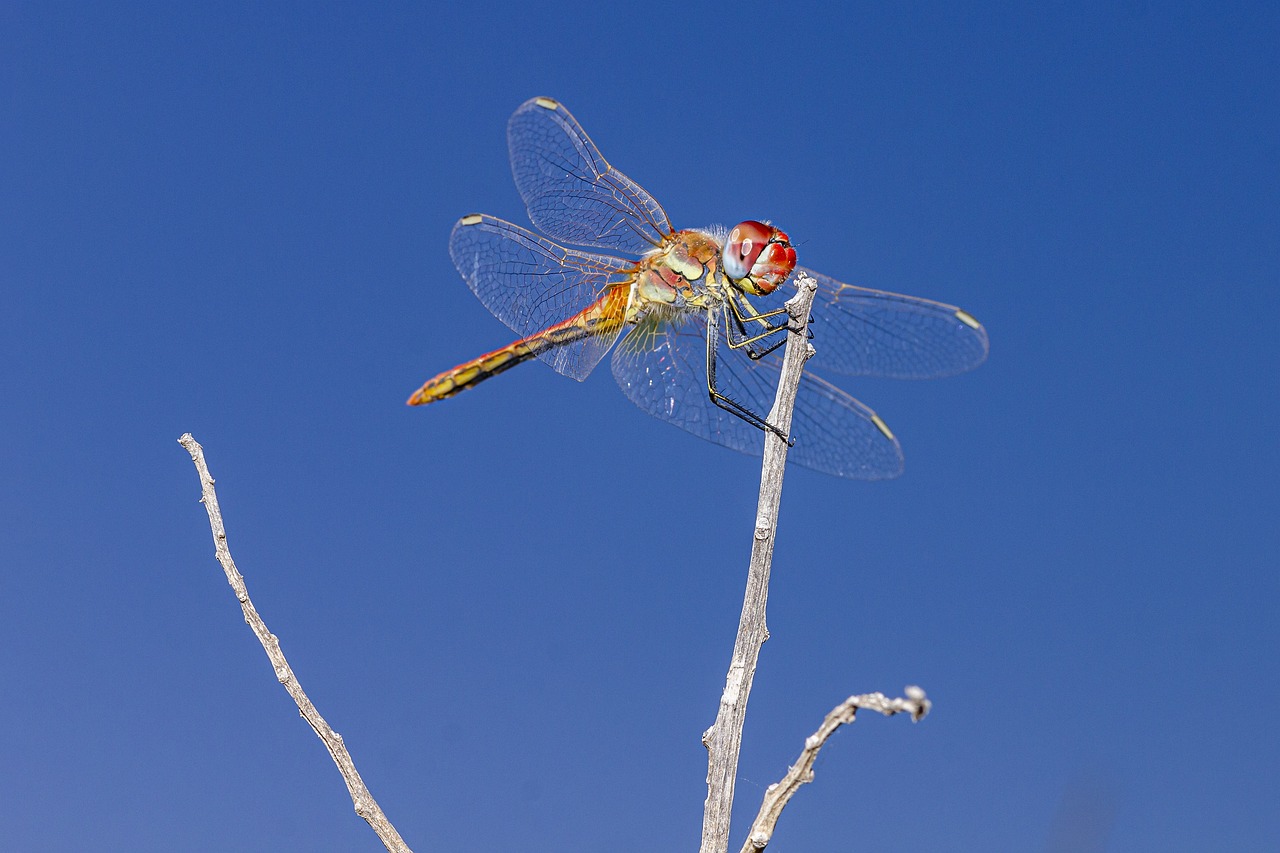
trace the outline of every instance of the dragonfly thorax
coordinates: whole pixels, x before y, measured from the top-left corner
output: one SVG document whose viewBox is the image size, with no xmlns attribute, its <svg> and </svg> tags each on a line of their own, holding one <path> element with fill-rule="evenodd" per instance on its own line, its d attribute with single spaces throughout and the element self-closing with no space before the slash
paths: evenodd
<svg viewBox="0 0 1280 853">
<path fill-rule="evenodd" d="M 658 249 L 644 257 L 637 265 L 633 278 L 634 288 L 628 318 L 632 323 L 643 317 L 682 311 L 704 309 L 723 301 L 728 283 L 720 268 L 720 242 L 706 231 L 686 230 L 672 233 Z"/>
</svg>

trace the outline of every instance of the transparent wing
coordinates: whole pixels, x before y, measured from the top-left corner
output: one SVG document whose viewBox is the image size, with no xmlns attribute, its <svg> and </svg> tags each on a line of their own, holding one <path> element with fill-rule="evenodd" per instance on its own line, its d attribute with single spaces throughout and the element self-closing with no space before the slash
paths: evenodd
<svg viewBox="0 0 1280 853">
<path fill-rule="evenodd" d="M 796 273 L 807 273 L 819 282 L 812 311 L 815 354 L 810 365 L 841 374 L 910 379 L 936 378 L 966 372 L 982 363 L 988 354 L 987 332 L 972 316 L 954 306 L 919 298 L 844 284 L 822 274 L 798 267 Z"/>
<path fill-rule="evenodd" d="M 638 255 L 655 248 L 673 230 L 663 209 L 646 191 L 610 165 L 570 113 L 557 102 L 548 98 L 533 98 L 518 108 L 508 123 L 508 140 L 514 180 L 534 225 L 550 236 L 573 244 L 619 250 Z"/>
<path fill-rule="evenodd" d="M 567 249 L 504 220 L 478 214 L 461 218 L 450 235 L 450 255 L 463 278 L 485 307 L 524 339 L 567 322 L 584 312 L 599 314 L 605 309 L 624 313 L 634 263 L 617 258 Z M 573 339 L 565 335 L 562 343 L 538 355 L 561 374 L 581 380 L 587 376 L 617 338 L 622 325 L 595 322 L 595 332 Z"/>
<path fill-rule="evenodd" d="M 646 412 L 707 440 L 752 455 L 762 455 L 764 432 L 711 402 L 708 395 L 706 366 L 707 314 L 687 312 L 668 322 L 646 319 L 617 344 L 612 361 L 613 374 L 629 399 Z M 847 478 L 872 480 L 898 477 L 904 466 L 899 442 L 877 426 L 875 413 L 841 390 L 806 371 L 800 386 L 791 429 L 795 442 L 787 459 L 812 469 Z M 740 404 L 764 416 L 772 407 L 781 365 L 780 357 L 770 355 L 756 362 L 721 345 L 716 365 L 717 388 Z"/>
</svg>

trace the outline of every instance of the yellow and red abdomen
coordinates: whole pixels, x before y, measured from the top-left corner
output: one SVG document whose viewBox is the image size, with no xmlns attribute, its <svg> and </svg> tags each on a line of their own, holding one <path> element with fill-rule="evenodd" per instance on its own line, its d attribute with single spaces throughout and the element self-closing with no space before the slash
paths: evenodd
<svg viewBox="0 0 1280 853">
<path fill-rule="evenodd" d="M 527 341 L 521 340 L 457 366 L 430 379 L 407 400 L 408 405 L 422 405 L 451 397 L 474 384 L 504 371 L 531 358 L 534 354 Z"/>
<path fill-rule="evenodd" d="M 631 288 L 628 284 L 611 287 L 595 302 L 579 313 L 562 322 L 542 331 L 459 365 L 430 379 L 408 399 L 408 405 L 422 405 L 448 398 L 474 385 L 554 348 L 571 344 L 591 336 L 602 337 L 616 333 L 624 323 Z"/>
</svg>

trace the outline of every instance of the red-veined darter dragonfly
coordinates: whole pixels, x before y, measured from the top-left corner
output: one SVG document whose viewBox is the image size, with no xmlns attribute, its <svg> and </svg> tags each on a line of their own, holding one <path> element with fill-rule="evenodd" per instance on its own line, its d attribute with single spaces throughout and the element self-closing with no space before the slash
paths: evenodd
<svg viewBox="0 0 1280 853">
<path fill-rule="evenodd" d="M 449 253 L 465 281 L 488 309 L 522 337 L 516 342 L 457 366 L 427 381 L 408 401 L 413 406 L 444 399 L 529 359 L 540 358 L 561 374 L 583 381 L 613 345 L 612 372 L 625 394 L 641 409 L 703 438 L 735 450 L 760 455 L 766 429 L 781 433 L 767 422 L 782 362 L 776 350 L 786 339 L 789 326 L 786 308 L 757 308 L 794 273 L 806 273 L 819 283 L 812 311 L 816 351 L 803 374 L 792 421 L 790 459 L 806 467 L 852 479 L 884 479 L 901 474 L 903 462 L 899 443 L 883 420 L 845 392 L 809 371 L 809 367 L 846 375 L 920 379 L 953 375 L 976 367 L 988 354 L 987 332 L 971 315 L 951 305 L 846 284 L 796 265 L 796 253 L 786 233 L 767 223 L 746 220 L 735 227 L 675 230 L 654 197 L 609 164 L 572 115 L 554 99 L 536 97 L 523 104 L 509 120 L 508 139 L 514 179 L 533 225 L 556 241 L 622 253 L 624 257 L 569 248 L 502 219 L 480 214 L 463 217 L 452 230 Z"/>
</svg>

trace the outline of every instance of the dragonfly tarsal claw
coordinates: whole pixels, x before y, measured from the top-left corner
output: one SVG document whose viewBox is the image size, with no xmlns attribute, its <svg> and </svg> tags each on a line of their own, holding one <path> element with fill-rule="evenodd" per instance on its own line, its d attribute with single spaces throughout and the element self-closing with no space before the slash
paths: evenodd
<svg viewBox="0 0 1280 853">
<path fill-rule="evenodd" d="M 787 433 L 767 420 L 763 420 L 763 427 L 785 442 L 789 448 L 794 447 L 796 439 Z"/>
<path fill-rule="evenodd" d="M 789 320 L 787 324 L 787 330 L 792 333 L 798 334 L 804 331 L 808 339 L 813 339 L 813 334 L 812 329 L 808 327 L 813 325 L 816 321 L 814 315 L 809 313 L 807 322 L 801 323 L 800 318 L 788 312 Z"/>
</svg>

